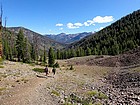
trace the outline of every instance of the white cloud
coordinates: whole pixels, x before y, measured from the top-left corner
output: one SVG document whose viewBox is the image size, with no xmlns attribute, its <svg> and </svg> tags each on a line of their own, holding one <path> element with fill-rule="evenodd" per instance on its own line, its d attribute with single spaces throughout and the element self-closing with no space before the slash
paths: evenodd
<svg viewBox="0 0 140 105">
<path fill-rule="evenodd" d="M 85 21 L 86 22 L 80 23 L 81 22 L 73 23 L 70 22 L 66 24 L 68 25 L 65 25 L 70 29 L 81 28 L 79 27 L 86 26 L 86 27 L 89 26 L 94 25 L 98 23 L 106 23 L 114 21 L 114 20 L 113 16 L 103 16 L 105 17 L 99 16 L 94 17 L 93 19 Z M 55 25 L 60 27 L 64 26 L 66 26 L 60 23 L 59 23 Z M 98 30 L 98 31 L 102 29 L 101 28 L 104 28 L 102 27 L 100 28 L 95 30 L 97 31 Z M 63 30 L 63 28 L 58 29 L 61 30 Z"/>
<path fill-rule="evenodd" d="M 112 22 L 114 20 L 113 16 L 106 16 L 104 17 L 98 16 L 94 18 L 93 17 L 93 22 L 96 23 L 105 23 Z"/>
<path fill-rule="evenodd" d="M 64 25 L 60 23 L 59 23 L 55 25 L 59 27 L 62 26 Z"/>
<path fill-rule="evenodd" d="M 85 27 L 86 26 L 95 25 L 93 21 L 91 20 L 86 20 L 88 21 L 84 22 Z"/>
<path fill-rule="evenodd" d="M 63 28 L 59 28 L 59 30 L 63 30 Z"/>
<path fill-rule="evenodd" d="M 101 27 L 97 29 L 95 29 L 96 32 L 101 30 L 105 27 Z"/>
<path fill-rule="evenodd" d="M 84 25 L 81 23 L 73 23 L 75 24 L 71 23 L 68 23 L 67 26 L 69 29 L 73 29 L 78 28 L 82 26 Z"/>
<path fill-rule="evenodd" d="M 76 23 L 75 22 L 74 26 L 80 27 L 84 25 L 81 23 Z"/>
<path fill-rule="evenodd" d="M 99 30 L 101 30 L 105 27 L 100 27 Z"/>
</svg>

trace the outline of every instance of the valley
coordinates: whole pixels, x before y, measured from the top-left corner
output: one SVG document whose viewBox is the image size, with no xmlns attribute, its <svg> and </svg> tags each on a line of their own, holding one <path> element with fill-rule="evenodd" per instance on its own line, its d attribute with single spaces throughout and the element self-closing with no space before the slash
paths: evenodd
<svg viewBox="0 0 140 105">
<path fill-rule="evenodd" d="M 45 76 L 45 73 L 36 72 L 31 69 L 36 68 L 40 68 L 44 69 L 44 66 L 24 64 L 25 63 L 20 63 L 8 61 L 3 61 L 3 68 L 0 68 L 0 101 L 1 105 L 46 105 L 44 104 L 51 105 L 97 105 L 110 104 L 108 105 L 122 104 L 139 105 L 140 99 L 140 72 L 140 67 L 138 66 L 132 68 L 116 65 L 112 67 L 110 66 L 107 67 L 105 66 L 91 64 L 89 65 L 81 61 L 85 61 L 89 62 L 94 59 L 105 59 L 106 57 L 102 58 L 93 56 L 88 56 L 86 57 L 74 58 L 66 60 L 58 60 L 60 66 L 57 70 L 56 74 L 53 79 L 53 75 L 51 72 L 52 68 L 48 68 L 50 72 L 48 78 L 40 78 L 35 75 L 40 75 Z M 70 70 L 70 65 L 73 65 L 74 70 Z M 74 63 L 78 61 L 80 63 Z"/>
</svg>

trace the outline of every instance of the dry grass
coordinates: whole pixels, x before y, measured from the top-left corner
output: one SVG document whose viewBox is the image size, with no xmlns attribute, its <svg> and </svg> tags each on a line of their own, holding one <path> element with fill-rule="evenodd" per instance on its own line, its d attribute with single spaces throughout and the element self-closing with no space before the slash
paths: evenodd
<svg viewBox="0 0 140 105">
<path fill-rule="evenodd" d="M 0 87 L 0 96 L 5 89 L 6 91 L 6 88 L 4 87 Z"/>
<path fill-rule="evenodd" d="M 138 68 L 133 68 L 132 71 L 136 72 L 140 72 L 140 67 L 136 67 Z"/>
</svg>

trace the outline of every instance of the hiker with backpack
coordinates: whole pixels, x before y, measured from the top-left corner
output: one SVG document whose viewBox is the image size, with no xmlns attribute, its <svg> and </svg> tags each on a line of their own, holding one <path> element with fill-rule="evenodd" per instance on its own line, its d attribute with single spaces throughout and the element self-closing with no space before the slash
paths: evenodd
<svg viewBox="0 0 140 105">
<path fill-rule="evenodd" d="M 48 75 L 48 66 L 46 64 L 45 70 L 44 70 L 46 74 L 47 77 Z"/>
<path fill-rule="evenodd" d="M 55 75 L 56 71 L 56 67 L 55 69 L 54 65 L 52 71 L 53 75 Z"/>
</svg>

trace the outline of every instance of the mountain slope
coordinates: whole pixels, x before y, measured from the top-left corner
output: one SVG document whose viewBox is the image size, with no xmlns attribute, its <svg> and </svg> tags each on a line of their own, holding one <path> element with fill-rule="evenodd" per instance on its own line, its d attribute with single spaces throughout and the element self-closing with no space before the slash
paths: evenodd
<svg viewBox="0 0 140 105">
<path fill-rule="evenodd" d="M 10 27 L 7 29 L 13 32 L 18 33 L 21 28 L 24 34 L 26 38 L 27 37 L 30 43 L 32 43 L 34 38 L 38 38 L 37 39 L 39 46 L 40 49 L 43 49 L 44 44 L 45 46 L 47 49 L 47 51 L 50 47 L 54 47 L 56 49 L 60 49 L 64 47 L 64 44 L 62 44 L 51 39 L 40 34 L 30 30 L 23 27 Z"/>
<path fill-rule="evenodd" d="M 66 44 L 73 43 L 73 42 L 81 40 L 83 38 L 92 34 L 92 32 L 82 32 L 84 33 L 71 34 L 67 34 L 63 33 L 56 35 L 46 35 L 46 37 L 48 37 L 58 42 Z"/>
<path fill-rule="evenodd" d="M 124 17 L 107 27 L 96 33 L 95 34 L 85 38 L 76 43 L 71 44 L 69 47 L 69 48 L 73 48 L 78 49 L 76 48 L 81 47 L 86 50 L 88 47 L 92 50 L 92 54 L 98 54 L 103 55 L 101 54 L 110 55 L 114 55 L 125 52 L 126 51 L 134 48 L 138 46 L 140 46 L 140 10 L 136 10 L 138 11 L 135 11 L 131 14 L 128 15 Z"/>
</svg>

